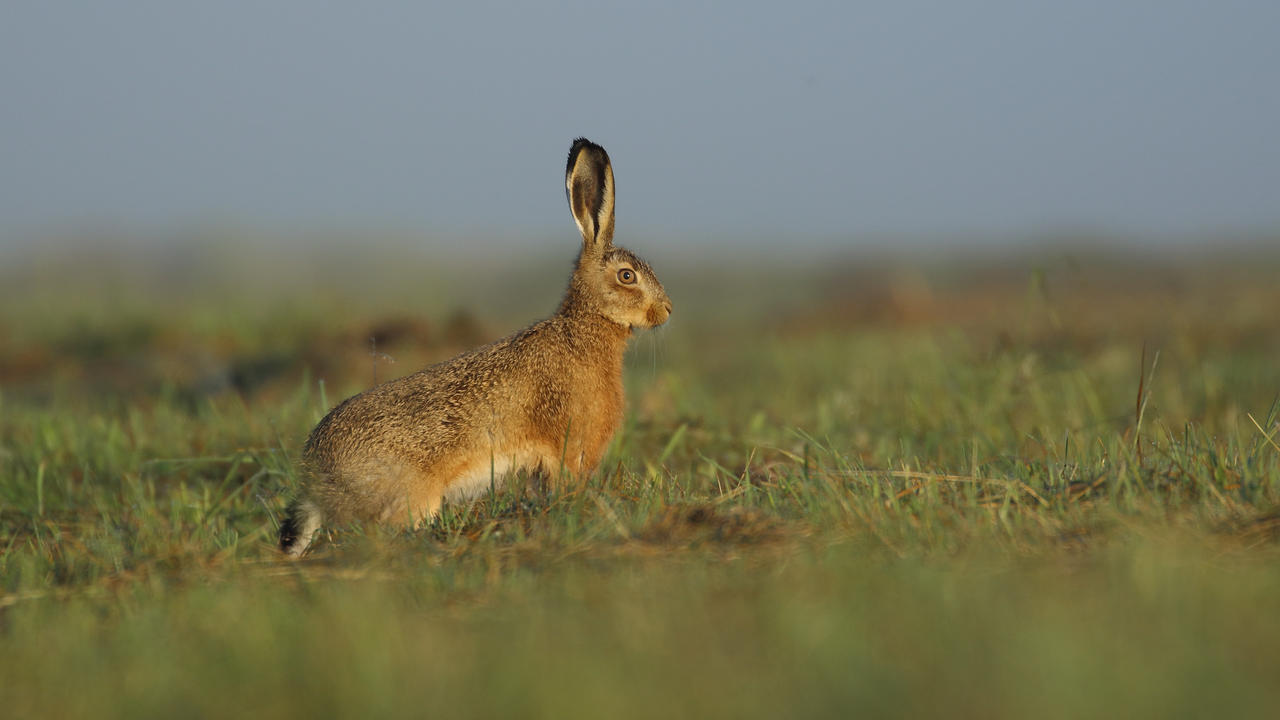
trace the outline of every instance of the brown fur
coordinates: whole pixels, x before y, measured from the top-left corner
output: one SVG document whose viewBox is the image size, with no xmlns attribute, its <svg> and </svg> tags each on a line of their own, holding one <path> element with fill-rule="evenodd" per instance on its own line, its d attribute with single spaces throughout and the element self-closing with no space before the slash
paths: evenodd
<svg viewBox="0 0 1280 720">
<path fill-rule="evenodd" d="M 540 474 L 552 480 L 593 471 L 621 422 L 623 411 L 622 358 L 633 328 L 661 325 L 670 314 L 671 304 L 650 266 L 627 250 L 613 246 L 613 178 L 608 156 L 600 147 L 580 138 L 571 149 L 565 178 L 569 204 L 583 236 L 583 246 L 562 303 L 554 315 L 514 335 L 349 398 L 331 411 L 313 430 L 302 453 L 306 484 L 281 528 L 281 548 L 293 557 L 303 553 L 320 524 L 358 520 L 413 525 L 435 516 L 446 496 L 471 494 L 517 469 Z"/>
</svg>

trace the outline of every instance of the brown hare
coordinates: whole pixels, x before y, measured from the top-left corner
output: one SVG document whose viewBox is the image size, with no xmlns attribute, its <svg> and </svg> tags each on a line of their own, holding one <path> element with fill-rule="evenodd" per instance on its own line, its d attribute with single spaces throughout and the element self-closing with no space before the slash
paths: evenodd
<svg viewBox="0 0 1280 720">
<path fill-rule="evenodd" d="M 365 521 L 416 526 L 437 514 L 444 500 L 471 497 L 505 475 L 521 470 L 551 479 L 589 473 L 596 467 L 623 417 L 622 360 L 632 328 L 659 326 L 667 320 L 673 307 L 652 268 L 634 254 L 614 245 L 614 179 L 605 149 L 580 137 L 570 148 L 565 181 L 569 204 L 582 236 L 582 248 L 561 304 L 553 316 L 511 336 L 351 397 L 330 411 L 311 432 L 303 451 L 304 486 L 280 527 L 280 548 L 292 557 L 302 555 L 323 523 Z"/>
</svg>

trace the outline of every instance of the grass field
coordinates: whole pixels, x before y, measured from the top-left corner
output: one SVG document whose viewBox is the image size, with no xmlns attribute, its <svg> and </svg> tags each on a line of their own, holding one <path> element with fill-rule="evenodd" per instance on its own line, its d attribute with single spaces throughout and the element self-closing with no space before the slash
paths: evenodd
<svg viewBox="0 0 1280 720">
<path fill-rule="evenodd" d="M 390 252 L 332 259 L 253 256 L 233 250 L 126 259 L 111 255 L 9 262 L 0 271 L 0 699 L 6 717 L 134 716 L 761 717 L 769 716 L 1128 717 L 1271 716 L 1280 702 L 1280 259 L 1261 250 L 1230 259 L 1048 250 L 1001 258 L 821 258 L 810 263 L 650 257 L 676 305 L 670 326 L 632 341 L 626 423 L 598 473 L 543 496 L 517 481 L 415 533 L 334 527 L 302 562 L 284 562 L 274 550 L 275 523 L 298 480 L 295 460 L 309 428 L 342 397 L 511 331 L 553 309 L 568 269 L 565 257 L 487 263 Z"/>
</svg>

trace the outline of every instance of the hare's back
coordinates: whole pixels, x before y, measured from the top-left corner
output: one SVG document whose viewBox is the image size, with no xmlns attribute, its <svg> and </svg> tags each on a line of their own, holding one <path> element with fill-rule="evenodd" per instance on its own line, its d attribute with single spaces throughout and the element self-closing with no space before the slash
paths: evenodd
<svg viewBox="0 0 1280 720">
<path fill-rule="evenodd" d="M 392 453 L 398 455 L 450 444 L 468 423 L 470 406 L 446 387 L 441 388 L 432 376 L 418 373 L 383 384 L 347 399 L 329 412 L 313 430 L 304 449 L 304 456 L 313 466 L 333 465 L 353 456 Z"/>
</svg>

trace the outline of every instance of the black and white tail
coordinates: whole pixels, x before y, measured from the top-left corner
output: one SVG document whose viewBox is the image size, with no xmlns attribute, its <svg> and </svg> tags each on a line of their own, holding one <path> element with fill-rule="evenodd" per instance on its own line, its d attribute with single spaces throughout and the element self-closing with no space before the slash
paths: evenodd
<svg viewBox="0 0 1280 720">
<path fill-rule="evenodd" d="M 279 544 L 281 551 L 293 558 L 300 557 L 310 544 L 321 523 L 321 514 L 319 508 L 309 500 L 298 499 L 294 501 L 286 511 L 286 515 L 279 529 Z"/>
</svg>

